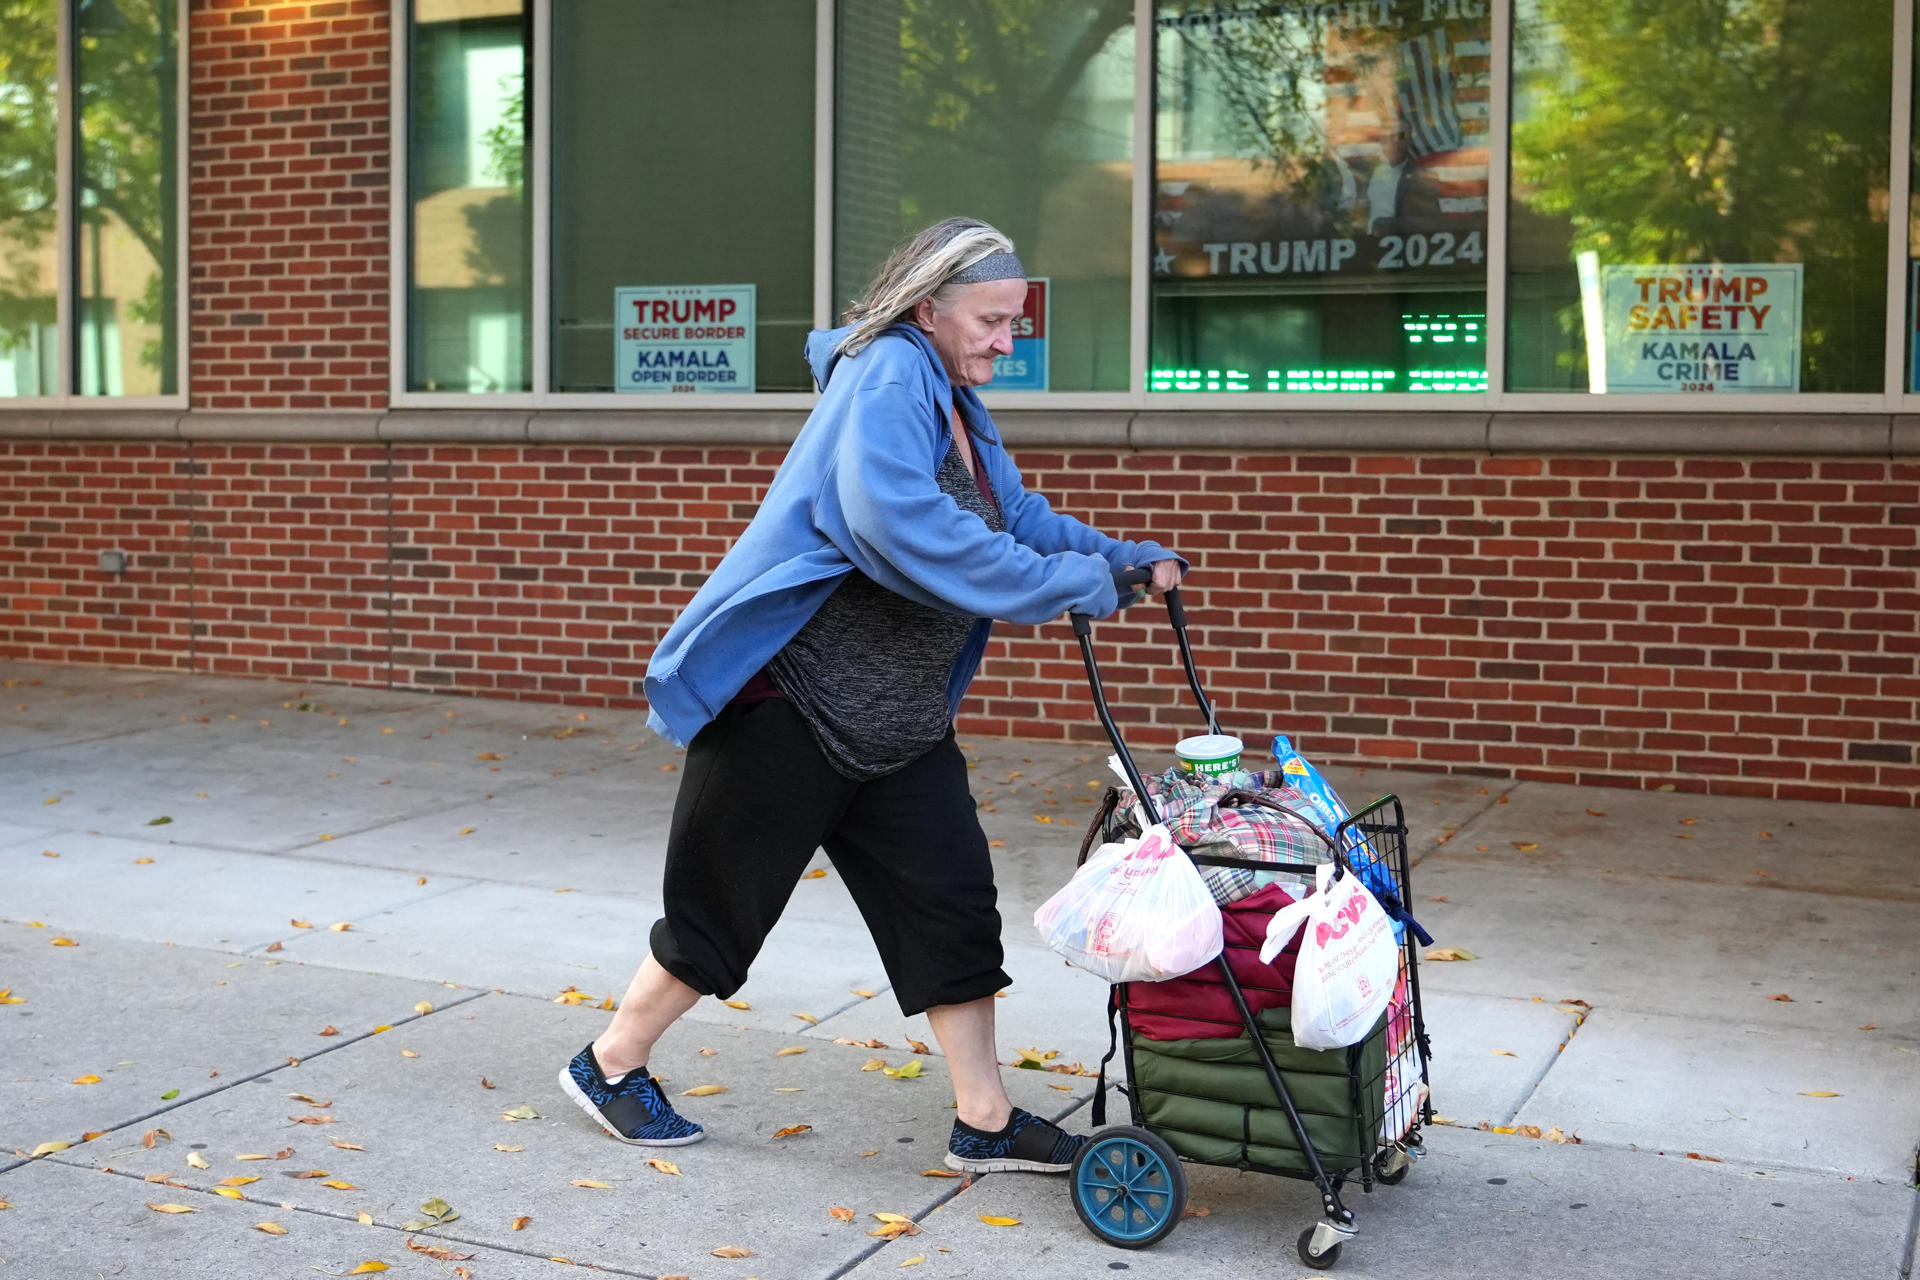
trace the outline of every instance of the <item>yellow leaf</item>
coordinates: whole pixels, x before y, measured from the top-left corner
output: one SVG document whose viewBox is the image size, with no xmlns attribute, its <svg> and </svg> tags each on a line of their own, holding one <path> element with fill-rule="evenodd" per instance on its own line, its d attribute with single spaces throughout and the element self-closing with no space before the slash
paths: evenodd
<svg viewBox="0 0 1920 1280">
<path fill-rule="evenodd" d="M 878 1149 L 860 1152 L 860 1158 L 867 1158 L 879 1155 Z"/>
<path fill-rule="evenodd" d="M 807 1049 L 803 1047 L 795 1046 L 788 1046 L 777 1051 L 775 1056 L 790 1056 L 807 1053 Z"/>
<path fill-rule="evenodd" d="M 195 1212 L 195 1210 L 188 1206 L 172 1203 L 157 1204 L 150 1202 L 145 1202 L 147 1207 L 156 1212 L 170 1214 L 179 1214 Z"/>
<path fill-rule="evenodd" d="M 1057 1084 L 1049 1084 L 1050 1088 L 1058 1091 L 1071 1092 L 1073 1086 Z"/>
<path fill-rule="evenodd" d="M 336 1148 L 344 1150 L 365 1151 L 364 1147 L 358 1144 L 340 1139 L 334 1138 L 330 1143 Z"/>
<path fill-rule="evenodd" d="M 82 1134 L 82 1142 L 89 1142 L 99 1137 L 105 1136 L 110 1131 L 87 1131 Z"/>
<path fill-rule="evenodd" d="M 516 1231 L 521 1231 L 534 1220 L 530 1215 L 522 1215 L 514 1218 L 511 1224 L 511 1230 Z"/>
<path fill-rule="evenodd" d="M 390 735 L 395 732 L 393 728 L 389 727 L 383 727 L 380 732 L 384 735 Z"/>
<path fill-rule="evenodd" d="M 416 879 L 416 885 L 424 885 L 428 882 L 427 877 L 423 876 L 418 876 Z"/>
<path fill-rule="evenodd" d="M 716 1248 L 711 1251 L 712 1256 L 731 1259 L 744 1258 L 754 1256 L 752 1251 L 743 1247 L 730 1245 Z"/>
<path fill-rule="evenodd" d="M 884 1059 L 877 1057 L 872 1057 L 867 1060 L 861 1069 L 864 1072 L 885 1069 L 886 1063 Z"/>
<path fill-rule="evenodd" d="M 351 930 L 352 926 L 350 922 L 335 922 L 329 926 L 329 931 L 340 932 L 345 932 Z"/>
<path fill-rule="evenodd" d="M 150 857 L 143 857 L 134 860 L 134 865 L 151 865 L 156 861 Z"/>
<path fill-rule="evenodd" d="M 860 989 L 852 989 L 850 993 L 865 999 L 873 999 L 876 993 L 872 990 Z"/>
<path fill-rule="evenodd" d="M 290 923 L 292 927 L 303 929 L 311 929 L 315 927 L 309 922 L 297 919 L 291 919 Z"/>
<path fill-rule="evenodd" d="M 777 1131 L 772 1135 L 772 1139 L 780 1139 L 811 1131 L 812 1125 L 800 1124 L 783 1128 Z"/>
<path fill-rule="evenodd" d="M 43 802 L 43 806 L 48 806 L 60 803 L 61 797 L 56 796 L 47 798 Z"/>
<path fill-rule="evenodd" d="M 845 1222 L 851 1222 L 856 1214 L 850 1209 L 839 1206 L 834 1206 L 829 1209 L 830 1215 L 836 1219 Z"/>
<path fill-rule="evenodd" d="M 357 1189 L 354 1185 L 343 1180 L 334 1179 L 323 1182 L 322 1185 L 337 1190 L 344 1190 Z"/>
<path fill-rule="evenodd" d="M 1518 1057 L 1513 1052 L 1502 1049 L 1497 1049 L 1492 1051 L 1495 1056 L 1503 1056 L 1511 1058 Z"/>
<path fill-rule="evenodd" d="M 1539 846 L 1534 842 L 1516 841 L 1511 843 L 1518 850 L 1524 852 L 1531 852 L 1537 850 Z"/>
<path fill-rule="evenodd" d="M 727 1086 L 713 1085 L 709 1084 L 697 1086 L 683 1092 L 682 1096 L 702 1097 L 709 1096 L 727 1091 Z"/>
<path fill-rule="evenodd" d="M 357 1215 L 358 1220 L 361 1225 L 366 1225 L 370 1226 L 375 1225 L 374 1220 L 370 1214 L 364 1211 L 360 1211 Z"/>
<path fill-rule="evenodd" d="M 270 1235 L 287 1235 L 287 1229 L 278 1223 L 270 1221 L 265 1221 L 255 1224 L 255 1229 Z"/>
<path fill-rule="evenodd" d="M 1802 1091 L 1798 1096 L 1803 1096 L 1817 1098 L 1830 1098 L 1843 1096 L 1837 1092 L 1827 1091 Z"/>
<path fill-rule="evenodd" d="M 391 1024 L 381 1024 L 374 1027 L 371 1034 L 381 1034 L 391 1029 Z"/>
<path fill-rule="evenodd" d="M 885 1068 L 883 1074 L 898 1079 L 909 1079 L 918 1078 L 922 1073 L 922 1064 L 918 1059 L 912 1060 L 898 1068 Z"/>
<path fill-rule="evenodd" d="M 750 1010 L 752 1007 L 748 1001 L 742 1000 L 728 1000 L 724 1002 L 726 1006 L 734 1009 L 743 1011 Z"/>
<path fill-rule="evenodd" d="M 389 1265 L 376 1259 L 363 1262 L 345 1274 L 349 1275 L 378 1273 L 389 1270 Z"/>
<path fill-rule="evenodd" d="M 478 829 L 472 826 L 468 826 L 460 829 L 456 834 L 460 836 L 465 836 L 474 833 Z"/>
<path fill-rule="evenodd" d="M 100 1083 L 102 1078 L 95 1074 L 87 1074 L 74 1079 L 72 1083 L 79 1085 L 90 1085 Z"/>
<path fill-rule="evenodd" d="M 680 1176 L 680 1169 L 673 1162 L 658 1158 L 650 1158 L 646 1163 L 661 1173 L 674 1176 Z"/>
<path fill-rule="evenodd" d="M 524 1145 L 512 1144 L 494 1144 L 493 1150 L 507 1152 L 518 1152 L 526 1150 Z"/>
<path fill-rule="evenodd" d="M 1793 998 L 1788 994 L 1782 993 L 1780 994 L 1769 995 L 1768 1000 L 1776 1002 L 1793 1002 Z"/>
<path fill-rule="evenodd" d="M 815 868 L 805 873 L 801 878 L 804 879 L 814 879 L 825 878 L 827 874 L 826 870 L 822 868 Z"/>
<path fill-rule="evenodd" d="M 916 1255 L 901 1262 L 896 1269 L 919 1265 L 925 1261 L 924 1255 Z"/>
<path fill-rule="evenodd" d="M 818 1018 L 808 1013 L 795 1013 L 794 1017 L 811 1025 L 818 1025 Z"/>
<path fill-rule="evenodd" d="M 23 997 L 16 997 L 11 994 L 12 988 L 0 988 L 0 1005 L 20 1004 L 28 1001 Z"/>
<path fill-rule="evenodd" d="M 417 1014 L 424 1015 L 431 1014 L 434 1010 L 434 1006 L 431 1002 L 422 1000 L 414 1005 L 414 1010 Z"/>
<path fill-rule="evenodd" d="M 612 1189 L 612 1184 L 601 1181 L 589 1180 L 573 1180 L 571 1184 L 577 1187 L 592 1189 Z"/>
<path fill-rule="evenodd" d="M 401 1056 L 409 1058 L 418 1058 L 420 1055 L 415 1051 L 408 1049 L 402 1049 Z"/>
<path fill-rule="evenodd" d="M 1423 958 L 1430 961 L 1470 961 L 1478 958 L 1475 954 L 1462 948 L 1454 947 L 1430 949 L 1423 954 Z"/>
<path fill-rule="evenodd" d="M 235 1187 L 247 1185 L 260 1180 L 257 1176 L 243 1175 L 238 1175 L 221 1180 L 216 1186 L 220 1187 Z"/>
<path fill-rule="evenodd" d="M 69 938 L 63 936 L 54 938 L 50 941 L 50 945 L 57 947 L 73 947 L 78 945 L 76 942 Z"/>
<path fill-rule="evenodd" d="M 475 759 L 483 761 L 501 761 L 507 758 L 504 754 L 489 751 L 476 754 Z"/>
<path fill-rule="evenodd" d="M 190 1167 L 200 1170 L 210 1169 L 210 1164 L 199 1151 L 189 1151 L 186 1157 L 186 1161 Z"/>
<path fill-rule="evenodd" d="M 320 833 L 318 839 L 323 842 L 331 842 L 334 838 L 331 834 L 325 833 Z"/>
<path fill-rule="evenodd" d="M 925 1177 L 948 1178 L 959 1178 L 964 1175 L 957 1171 L 942 1169 L 927 1169 L 920 1176 Z"/>
<path fill-rule="evenodd" d="M 242 1192 L 234 1188 L 225 1186 L 217 1186 L 212 1189 L 216 1195 L 235 1200 L 244 1200 L 245 1197 Z"/>
<path fill-rule="evenodd" d="M 68 1149 L 72 1144 L 63 1140 L 55 1140 L 41 1143 L 33 1149 L 31 1155 L 36 1158 L 45 1155 L 54 1153 Z"/>
<path fill-rule="evenodd" d="M 1021 1220 L 1013 1218 L 978 1215 L 980 1221 L 988 1225 L 1005 1227 L 1006 1226 L 1021 1225 Z"/>
</svg>

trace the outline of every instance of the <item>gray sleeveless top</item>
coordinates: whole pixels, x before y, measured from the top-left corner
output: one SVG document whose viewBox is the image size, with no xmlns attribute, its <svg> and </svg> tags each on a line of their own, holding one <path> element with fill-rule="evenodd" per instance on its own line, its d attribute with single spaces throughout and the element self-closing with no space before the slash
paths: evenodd
<svg viewBox="0 0 1920 1280">
<path fill-rule="evenodd" d="M 950 729 L 947 698 L 948 678 L 978 618 L 931 608 L 894 593 L 855 569 L 766 667 L 771 680 L 808 723 L 819 747 L 837 772 L 856 781 L 876 778 L 903 768 L 939 742 Z M 986 498 L 963 462 L 956 442 L 935 474 L 941 491 L 997 532 L 1005 529 L 1000 509 Z"/>
</svg>

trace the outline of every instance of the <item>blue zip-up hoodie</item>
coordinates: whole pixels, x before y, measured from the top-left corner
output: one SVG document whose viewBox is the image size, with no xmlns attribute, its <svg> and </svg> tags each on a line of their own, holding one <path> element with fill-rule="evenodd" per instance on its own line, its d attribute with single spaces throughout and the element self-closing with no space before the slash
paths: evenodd
<svg viewBox="0 0 1920 1280">
<path fill-rule="evenodd" d="M 811 333 L 805 351 L 823 396 L 797 437 L 753 520 L 654 650 L 645 679 L 650 728 L 683 746 L 798 632 L 854 568 L 895 593 L 947 612 L 980 617 L 948 680 L 949 716 L 955 715 L 984 653 L 993 619 L 1036 625 L 1071 611 L 1105 617 L 1118 607 L 1113 570 L 1178 558 L 1155 543 L 1116 541 L 1051 508 L 1043 497 L 1027 492 L 974 390 L 952 387 L 929 340 L 917 328 L 897 324 L 854 357 L 837 354 L 849 328 Z M 941 491 L 934 477 L 951 444 L 951 412 L 956 405 L 975 431 L 976 454 L 1002 511 L 1006 532 L 996 533 Z"/>
</svg>

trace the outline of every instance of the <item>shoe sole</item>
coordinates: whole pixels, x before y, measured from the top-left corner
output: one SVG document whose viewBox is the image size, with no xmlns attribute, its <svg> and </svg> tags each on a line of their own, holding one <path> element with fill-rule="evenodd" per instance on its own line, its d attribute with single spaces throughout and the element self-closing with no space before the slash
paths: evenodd
<svg viewBox="0 0 1920 1280">
<path fill-rule="evenodd" d="M 949 1152 L 944 1159 L 946 1167 L 953 1170 L 974 1174 L 1005 1172 L 1021 1172 L 1051 1174 L 1067 1173 L 1073 1167 L 1069 1164 L 1053 1164 L 1016 1159 L 971 1160 Z"/>
<path fill-rule="evenodd" d="M 628 1137 L 611 1128 L 602 1117 L 591 1100 L 579 1087 L 568 1070 L 562 1069 L 558 1076 L 558 1082 L 562 1090 L 609 1136 L 626 1144 L 647 1147 L 664 1147 L 688 1145 L 701 1141 L 705 1136 L 704 1130 L 683 1137 L 667 1139 L 648 1139 Z"/>
</svg>

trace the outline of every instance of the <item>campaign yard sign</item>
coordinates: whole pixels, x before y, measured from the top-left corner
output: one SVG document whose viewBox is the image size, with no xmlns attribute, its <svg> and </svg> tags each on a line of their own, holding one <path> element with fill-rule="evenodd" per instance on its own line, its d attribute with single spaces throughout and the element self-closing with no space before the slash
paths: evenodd
<svg viewBox="0 0 1920 1280">
<path fill-rule="evenodd" d="M 1731 393 L 1773 391 L 1793 392 L 1799 390 L 1802 264 L 1611 265 L 1601 268 L 1606 388 L 1609 392 Z"/>
<path fill-rule="evenodd" d="M 1044 391 L 1048 389 L 1048 335 L 1050 278 L 1029 278 L 1022 314 L 1014 319 L 1012 327 L 1012 354 L 995 358 L 993 379 L 988 388 L 993 391 Z"/>
<path fill-rule="evenodd" d="M 752 392 L 755 388 L 754 358 L 756 285 L 750 284 L 641 286 L 617 287 L 615 293 L 615 379 L 618 392 L 647 394 Z"/>
</svg>

